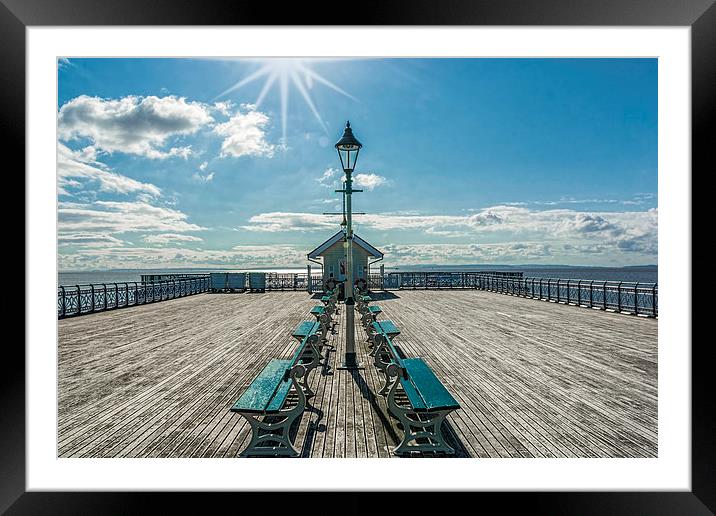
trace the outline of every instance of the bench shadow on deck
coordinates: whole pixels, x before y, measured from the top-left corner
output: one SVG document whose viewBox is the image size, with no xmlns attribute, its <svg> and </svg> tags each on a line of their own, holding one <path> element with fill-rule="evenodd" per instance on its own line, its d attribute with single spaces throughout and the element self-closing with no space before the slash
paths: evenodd
<svg viewBox="0 0 716 516">
<path fill-rule="evenodd" d="M 384 312 L 380 318 L 393 320 L 403 332 L 395 342 L 409 357 L 423 356 L 463 408 L 450 414 L 443 431 L 458 457 L 652 457 L 657 455 L 657 321 L 478 291 L 402 291 L 377 299 Z M 316 301 L 303 292 L 279 292 L 260 295 L 199 295 L 161 303 L 59 321 L 58 455 L 62 457 L 236 457 L 247 443 L 251 433 L 243 418 L 229 410 L 242 390 L 271 358 L 287 358 L 298 344 L 289 334 L 303 320 L 311 320 L 308 312 Z M 377 393 L 383 382 L 367 354 L 364 330 L 357 324 L 356 339 L 365 369 L 350 372 L 334 368 L 343 354 L 343 324 L 338 325 L 326 363 L 311 373 L 310 386 L 316 393 L 290 434 L 302 457 L 392 457 L 388 450 L 399 443 L 402 431 L 387 409 L 385 398 Z"/>
</svg>

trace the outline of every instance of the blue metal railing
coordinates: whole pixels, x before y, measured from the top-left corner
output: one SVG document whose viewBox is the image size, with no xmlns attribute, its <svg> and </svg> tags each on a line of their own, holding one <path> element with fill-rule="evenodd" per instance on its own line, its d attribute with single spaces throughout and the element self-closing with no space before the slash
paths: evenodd
<svg viewBox="0 0 716 516">
<path fill-rule="evenodd" d="M 525 277 L 519 272 L 409 272 L 389 273 L 384 275 L 374 274 L 369 276 L 369 290 L 424 289 L 476 289 L 572 305 L 654 317 L 658 317 L 658 284 L 652 283 L 555 278 Z"/>
<path fill-rule="evenodd" d="M 156 302 L 183 297 L 208 291 L 209 283 L 208 276 L 192 277 L 146 283 L 134 282 L 92 284 L 58 287 L 58 318 L 61 318 Z"/>
<path fill-rule="evenodd" d="M 574 279 L 523 277 L 521 272 L 498 273 L 494 272 L 401 272 L 395 273 L 368 275 L 368 286 L 369 290 L 426 289 L 475 289 L 578 306 L 653 317 L 658 317 L 658 285 L 654 283 L 628 282 Z M 58 317 L 60 318 L 161 301 L 209 291 L 209 275 L 190 278 L 180 278 L 154 282 L 141 283 L 137 282 L 64 286 L 58 287 Z M 266 279 L 266 290 L 310 291 L 319 292 L 323 289 L 321 276 L 312 275 L 310 283 L 306 273 L 284 274 L 268 273 Z"/>
</svg>

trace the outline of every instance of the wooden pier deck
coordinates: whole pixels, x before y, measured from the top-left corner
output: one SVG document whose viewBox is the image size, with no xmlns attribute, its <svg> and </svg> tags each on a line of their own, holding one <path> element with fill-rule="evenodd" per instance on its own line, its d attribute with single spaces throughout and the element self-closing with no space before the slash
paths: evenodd
<svg viewBox="0 0 716 516">
<path fill-rule="evenodd" d="M 378 302 L 383 309 L 382 319 L 392 319 L 403 333 L 394 340 L 408 356 L 423 356 L 463 408 L 448 416 L 448 436 L 460 457 L 657 457 L 657 320 L 604 312 L 488 292 L 472 291 L 396 291 Z M 243 390 L 270 358 L 288 358 L 298 344 L 289 335 L 317 301 L 304 292 L 279 292 L 262 294 L 206 294 L 59 321 L 58 457 L 236 457 L 248 441 L 250 429 L 242 417 L 228 410 Z M 327 367 L 313 371 L 310 384 L 317 393 L 295 429 L 295 443 L 305 457 L 388 457 L 402 432 L 388 413 L 384 397 L 376 394 L 383 382 L 366 354 L 362 327 L 355 330 L 366 369 L 352 372 L 335 369 L 343 354 L 343 324 L 331 340 L 337 349 L 329 354 Z"/>
</svg>

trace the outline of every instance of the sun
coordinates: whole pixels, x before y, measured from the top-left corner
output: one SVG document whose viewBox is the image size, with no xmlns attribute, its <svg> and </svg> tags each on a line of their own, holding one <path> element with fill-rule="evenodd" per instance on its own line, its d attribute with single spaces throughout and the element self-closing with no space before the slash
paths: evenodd
<svg viewBox="0 0 716 516">
<path fill-rule="evenodd" d="M 235 91 L 248 84 L 263 78 L 264 84 L 255 102 L 258 109 L 274 85 L 278 86 L 281 106 L 282 144 L 286 143 L 289 88 L 294 86 L 316 118 L 326 134 L 328 134 L 327 126 L 317 109 L 309 92 L 313 87 L 314 83 L 319 83 L 348 98 L 357 101 L 355 97 L 338 86 L 311 69 L 309 60 L 290 58 L 271 58 L 261 60 L 259 68 L 216 96 L 214 100 L 221 98 Z"/>
</svg>

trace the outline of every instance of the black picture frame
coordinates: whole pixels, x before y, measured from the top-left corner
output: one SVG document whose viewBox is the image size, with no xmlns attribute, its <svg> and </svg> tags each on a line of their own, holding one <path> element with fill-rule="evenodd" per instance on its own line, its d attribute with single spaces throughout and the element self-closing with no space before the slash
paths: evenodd
<svg viewBox="0 0 716 516">
<path fill-rule="evenodd" d="M 692 53 L 692 176 L 703 176 L 713 169 L 711 158 L 713 143 L 712 131 L 716 101 L 716 7 L 713 0 L 601 0 L 486 1 L 482 0 L 438 1 L 422 0 L 384 2 L 368 6 L 315 2 L 286 3 L 250 2 L 215 0 L 96 1 L 92 0 L 0 0 L 0 125 L 4 155 L 19 157 L 15 170 L 24 169 L 25 129 L 25 29 L 29 26 L 70 25 L 289 25 L 424 25 L 691 26 Z M 566 514 L 712 514 L 716 511 L 714 442 L 716 430 L 708 353 L 710 338 L 671 344 L 692 347 L 692 491 L 684 492 L 501 493 L 481 495 L 495 500 L 508 510 L 519 504 L 533 513 Z M 6 326 L 0 384 L 0 510 L 12 514 L 144 512 L 147 503 L 160 495 L 165 512 L 184 502 L 184 496 L 128 493 L 25 493 L 25 354 Z M 3 306 L 5 314 L 16 312 L 25 299 L 22 287 Z M 15 192 L 24 191 L 24 180 L 6 164 L 4 173 L 17 181 Z M 378 507 L 372 504 L 364 504 L 360 512 Z M 246 507 L 246 495 L 242 495 L 241 507 Z M 321 496 L 321 504 L 334 505 Z"/>
</svg>

